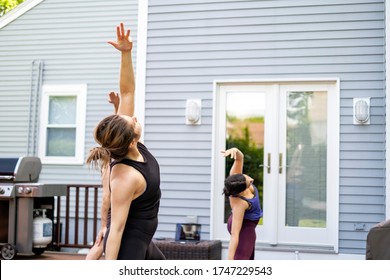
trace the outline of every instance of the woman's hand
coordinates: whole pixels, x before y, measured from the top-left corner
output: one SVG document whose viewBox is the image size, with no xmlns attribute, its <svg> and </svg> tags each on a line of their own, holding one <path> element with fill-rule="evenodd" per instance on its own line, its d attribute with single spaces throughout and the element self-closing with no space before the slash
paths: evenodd
<svg viewBox="0 0 390 280">
<path fill-rule="evenodd" d="M 125 32 L 124 24 L 121 22 L 119 26 L 116 27 L 117 38 L 117 42 L 109 40 L 108 43 L 115 47 L 118 50 L 122 52 L 128 52 L 132 50 L 133 43 L 130 36 L 130 29 L 129 29 Z"/>
<path fill-rule="evenodd" d="M 113 104 L 115 113 L 116 114 L 118 110 L 120 99 L 119 94 L 112 91 L 108 95 L 108 102 L 111 104 Z"/>
<path fill-rule="evenodd" d="M 222 151 L 220 152 L 224 154 L 224 158 L 225 157 L 231 156 L 229 157 L 235 160 L 242 160 L 243 158 L 243 153 L 238 149 L 234 147 L 234 148 L 229 149 L 225 151 Z"/>
<path fill-rule="evenodd" d="M 105 234 L 107 229 L 106 227 L 102 227 L 97 236 L 95 241 L 94 245 L 100 246 L 102 242 L 104 239 Z"/>
<path fill-rule="evenodd" d="M 230 171 L 229 175 L 238 174 L 242 174 L 243 172 L 244 160 L 244 156 L 242 152 L 238 149 L 234 147 L 225 151 L 221 151 L 224 155 L 226 157 L 230 156 L 233 160 L 234 158 L 234 162 L 230 170 Z"/>
</svg>

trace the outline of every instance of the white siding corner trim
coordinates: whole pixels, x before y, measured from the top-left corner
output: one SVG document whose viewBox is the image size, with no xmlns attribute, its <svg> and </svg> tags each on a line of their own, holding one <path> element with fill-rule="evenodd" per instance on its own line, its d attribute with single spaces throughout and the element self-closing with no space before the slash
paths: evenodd
<svg viewBox="0 0 390 280">
<path fill-rule="evenodd" d="M 146 79 L 146 69 L 147 47 L 147 34 L 148 12 L 148 0 L 144 0 L 138 2 L 138 15 L 139 19 L 138 24 L 137 50 L 137 54 L 136 79 L 136 87 L 135 100 L 136 98 L 135 114 L 137 118 L 141 124 L 145 124 L 145 101 Z M 144 131 L 142 131 L 141 140 L 143 137 Z"/>
<path fill-rule="evenodd" d="M 390 80 L 390 46 L 390 20 L 389 22 L 390 14 L 390 6 L 387 1 L 385 1 L 386 25 L 386 29 L 385 27 L 386 33 L 386 66 L 385 64 L 386 70 L 386 114 L 386 203 L 386 219 L 390 219 L 390 160 L 389 162 L 390 156 L 390 135 L 389 131 L 390 127 L 390 104 L 389 100 Z"/>
</svg>

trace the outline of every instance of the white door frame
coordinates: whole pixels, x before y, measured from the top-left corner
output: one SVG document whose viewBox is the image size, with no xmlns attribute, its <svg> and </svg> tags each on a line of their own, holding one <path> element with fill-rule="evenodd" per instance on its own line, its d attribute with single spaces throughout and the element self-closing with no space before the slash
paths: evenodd
<svg viewBox="0 0 390 280">
<path fill-rule="evenodd" d="M 213 131 L 212 158 L 212 186 L 211 191 L 212 195 L 211 212 L 211 228 L 210 232 L 211 238 L 219 239 L 227 242 L 229 238 L 228 234 L 220 234 L 224 229 L 220 229 L 221 225 L 218 221 L 220 221 L 221 213 L 220 209 L 223 209 L 223 201 L 220 190 L 216 185 L 219 186 L 224 178 L 224 169 L 220 167 L 223 162 L 220 155 L 219 147 L 224 147 L 225 141 L 221 135 L 225 135 L 225 128 L 223 124 L 222 118 L 225 118 L 224 110 L 220 105 L 221 103 L 225 104 L 227 102 L 219 95 L 224 86 L 230 86 L 235 85 L 240 86 L 269 84 L 274 86 L 274 90 L 279 91 L 279 84 L 322 84 L 327 83 L 332 84 L 335 88 L 335 103 L 331 103 L 332 111 L 332 116 L 338 125 L 332 131 L 335 138 L 339 139 L 339 78 L 314 78 L 310 79 L 278 79 L 256 80 L 220 80 L 214 81 Z M 334 240 L 334 251 L 338 252 L 338 212 L 339 206 L 338 191 L 339 193 L 338 182 L 339 178 L 338 173 L 335 179 L 335 193 L 333 193 L 335 206 L 332 210 L 332 215 L 336 216 L 336 221 L 332 227 L 332 240 Z M 277 227 L 273 226 L 270 232 L 262 232 L 263 237 L 260 243 L 265 243 L 269 245 L 277 245 Z M 332 159 L 333 168 L 338 172 L 339 160 L 339 153 L 337 152 Z M 277 195 L 272 195 L 269 199 L 277 201 Z M 338 142 L 337 140 L 337 147 L 332 146 L 332 149 L 339 151 Z M 273 211 L 272 215 L 277 215 L 277 210 L 273 209 L 267 211 Z M 278 168 L 278 163 L 274 161 L 272 164 Z M 260 231 L 265 231 L 260 225 Z M 264 204 L 265 212 L 268 207 Z M 266 155 L 266 150 L 263 154 Z"/>
</svg>

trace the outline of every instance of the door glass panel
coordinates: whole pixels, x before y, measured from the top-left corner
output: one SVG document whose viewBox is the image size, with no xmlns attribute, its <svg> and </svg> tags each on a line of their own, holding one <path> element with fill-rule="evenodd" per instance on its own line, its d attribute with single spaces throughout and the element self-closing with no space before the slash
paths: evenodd
<svg viewBox="0 0 390 280">
<path fill-rule="evenodd" d="M 323 91 L 319 91 L 301 92 L 297 91 L 295 92 L 288 92 L 287 101 L 287 122 L 286 133 L 287 137 L 286 166 L 287 171 L 286 178 L 286 216 L 285 225 L 291 227 L 299 227 L 322 228 L 326 227 L 326 183 L 327 127 L 327 92 Z"/>
<path fill-rule="evenodd" d="M 261 205 L 263 196 L 263 169 L 261 166 L 263 163 L 264 139 L 264 126 L 266 102 L 266 96 L 264 92 L 228 92 L 226 96 L 226 149 L 236 147 L 242 151 L 244 155 L 244 173 L 250 175 L 254 180 L 254 185 L 258 188 Z M 228 198 L 225 198 L 224 223 L 226 223 L 231 212 L 230 206 Z M 226 160 L 225 178 L 229 175 L 230 169 L 234 161 L 229 157 Z M 259 223 L 262 224 L 262 218 Z"/>
</svg>

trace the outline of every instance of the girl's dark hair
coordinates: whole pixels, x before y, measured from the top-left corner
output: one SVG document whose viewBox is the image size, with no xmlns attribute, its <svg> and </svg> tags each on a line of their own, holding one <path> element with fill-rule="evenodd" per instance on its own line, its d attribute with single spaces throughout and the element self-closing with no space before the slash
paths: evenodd
<svg viewBox="0 0 390 280">
<path fill-rule="evenodd" d="M 128 123 L 128 121 L 119 115 L 110 115 L 99 122 L 94 131 L 94 136 L 95 140 L 100 146 L 91 149 L 87 158 L 86 163 L 93 166 L 102 168 L 108 165 L 111 159 L 120 160 L 127 156 L 130 143 L 137 137 L 134 131 L 134 126 Z"/>
<path fill-rule="evenodd" d="M 225 188 L 224 186 L 223 192 L 226 196 L 237 195 L 241 192 L 245 190 L 247 188 L 245 175 L 241 174 L 234 174 L 227 177 L 224 182 Z"/>
</svg>

